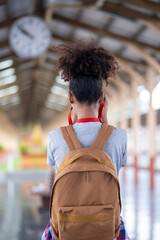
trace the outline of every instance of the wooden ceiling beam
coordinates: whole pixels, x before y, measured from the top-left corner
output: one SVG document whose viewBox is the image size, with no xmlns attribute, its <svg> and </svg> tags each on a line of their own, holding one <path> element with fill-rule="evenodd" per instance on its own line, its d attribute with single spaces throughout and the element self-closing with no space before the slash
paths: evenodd
<svg viewBox="0 0 160 240">
<path fill-rule="evenodd" d="M 10 27 L 15 21 L 21 17 L 30 16 L 30 14 L 22 14 L 24 15 L 20 15 L 20 16 L 5 20 L 1 22 L 0 23 L 0 28 Z M 40 11 L 36 11 L 35 10 L 34 15 L 40 16 L 38 17 L 43 17 L 43 13 Z"/>
<path fill-rule="evenodd" d="M 159 14 L 160 12 L 160 3 L 155 2 L 151 1 L 143 0 L 119 0 L 119 2 L 123 3 L 127 3 L 128 5 L 128 3 L 134 6 L 136 6 L 152 11 Z"/>
<path fill-rule="evenodd" d="M 14 18 L 5 20 L 5 21 L 0 22 L 0 28 L 10 27 L 14 22 L 15 21 L 20 17 L 16 17 Z"/>
<path fill-rule="evenodd" d="M 135 80 L 133 81 L 137 81 L 138 83 L 138 84 L 146 86 L 145 85 L 145 79 L 136 71 L 128 64 L 122 60 L 119 59 L 119 61 L 122 67 L 124 67 L 125 71 L 129 73 L 128 74 Z"/>
<path fill-rule="evenodd" d="M 115 52 L 114 56 L 115 55 L 117 59 L 121 60 L 127 63 L 129 63 L 136 66 L 142 66 L 140 67 L 146 68 L 146 66 L 147 66 L 145 62 L 132 60 L 133 59 L 126 58 L 116 54 Z"/>
<path fill-rule="evenodd" d="M 18 64 L 16 63 L 12 65 L 14 66 L 17 73 L 20 72 L 24 72 L 28 70 L 34 71 L 32 70 L 36 69 L 37 65 L 37 61 L 35 59 L 32 59 L 28 60 L 21 60 L 23 61 L 18 63 Z"/>
<path fill-rule="evenodd" d="M 51 78 L 52 80 L 53 72 L 49 71 L 45 69 L 41 70 L 43 69 L 36 69 L 35 74 L 34 72 L 34 77 L 37 79 L 42 79 L 42 78 L 47 80 L 45 81 L 50 81 Z"/>
<path fill-rule="evenodd" d="M 123 56 L 118 55 L 115 53 L 113 53 L 116 58 L 121 59 L 126 62 L 134 65 L 138 65 L 144 67 L 146 67 L 146 63 L 141 61 L 142 62 L 137 61 L 127 58 L 121 57 Z M 66 37 L 60 36 L 54 33 L 53 35 L 52 33 L 53 40 L 54 42 L 54 37 L 57 39 L 61 40 L 67 43 L 69 42 L 73 42 L 74 40 L 73 41 Z M 56 63 L 58 62 L 54 62 L 54 65 L 58 64 Z M 50 49 L 49 52 L 51 51 Z M 52 51 L 53 53 L 53 50 Z"/>
<path fill-rule="evenodd" d="M 1 71 L 6 70 L 10 68 L 15 68 L 16 71 L 16 68 L 25 66 L 25 64 L 29 63 L 33 63 L 31 62 L 35 63 L 36 66 L 36 64 L 35 60 L 30 59 L 32 60 L 25 60 L 21 59 L 20 61 L 14 62 L 13 63 L 10 67 L 5 67 L 7 68 L 1 69 L 3 70 Z M 29 68 L 25 68 L 25 70 L 27 69 Z M 29 67 L 30 69 L 30 66 Z"/>
<path fill-rule="evenodd" d="M 4 4 L 7 3 L 7 0 L 0 0 L 0 4 Z"/>
<path fill-rule="evenodd" d="M 159 74 L 160 74 L 160 65 L 153 57 L 149 55 L 141 48 L 132 44 L 128 44 L 127 43 L 128 47 L 133 48 L 133 50 L 135 50 L 146 62 L 151 67 Z"/>
<path fill-rule="evenodd" d="M 155 31 L 159 34 L 160 34 L 160 24 L 158 23 L 156 23 L 152 21 L 142 20 L 140 18 L 140 22 L 146 26 L 153 29 Z"/>
<path fill-rule="evenodd" d="M 14 93 L 1 97 L 0 96 L 0 100 L 7 99 L 5 98 L 11 97 L 15 95 L 19 94 L 19 90 L 18 92 Z"/>
<path fill-rule="evenodd" d="M 79 4 L 75 4 L 74 2 L 74 4 L 70 3 L 64 4 L 66 3 L 54 3 L 49 6 L 46 10 L 45 15 L 45 19 L 46 23 L 50 23 L 51 19 L 52 19 L 52 15 L 55 9 L 76 9 L 80 11 L 81 10 L 89 8 L 99 8 L 103 6 L 105 0 L 93 0 L 95 1 L 91 0 L 93 1 L 88 1 L 84 3 L 83 2 Z"/>
<path fill-rule="evenodd" d="M 6 55 L 0 56 L 0 61 L 4 61 L 8 59 L 15 59 L 13 58 L 17 57 L 14 52 L 12 52 Z"/>
<path fill-rule="evenodd" d="M 0 42 L 0 48 L 8 47 L 10 45 L 8 41 L 9 40 L 4 40 L 6 41 Z"/>
<path fill-rule="evenodd" d="M 82 10 L 86 8 L 87 8 L 87 6 L 83 4 L 64 4 L 66 3 L 62 4 L 64 3 L 58 4 L 55 3 L 51 5 L 46 9 L 45 16 L 45 21 L 47 24 L 51 24 L 50 23 L 52 19 L 52 16 L 54 12 L 55 9 L 77 9 Z M 93 4 L 92 5 L 93 7 Z"/>
<path fill-rule="evenodd" d="M 3 90 L 12 86 L 17 85 L 18 85 L 18 82 L 16 80 L 15 82 L 7 84 L 0 86 L 0 90 Z"/>
<path fill-rule="evenodd" d="M 14 119 L 18 117 L 19 119 L 19 115 L 24 114 L 23 108 L 19 106 L 18 108 L 17 105 L 13 106 L 15 105 L 10 105 L 9 108 L 7 108 L 6 112 L 8 112 L 8 114 L 10 117 L 14 117 Z"/>
<path fill-rule="evenodd" d="M 56 70 L 56 63 L 52 62 L 52 63 L 53 64 L 49 63 L 49 60 L 48 62 L 46 58 L 46 61 L 43 63 L 39 64 L 40 68 L 43 69 L 44 69 L 50 72 L 55 72 Z"/>
<path fill-rule="evenodd" d="M 11 109 L 15 106 L 17 110 L 17 106 L 19 106 L 21 105 L 21 102 L 20 102 L 15 105 L 11 102 L 9 103 L 8 103 L 4 105 L 3 106 L 4 111 L 6 109 L 11 108 Z M 20 107 L 18 107 L 18 108 L 19 108 Z M 9 114 L 10 116 L 10 113 Z"/>
<path fill-rule="evenodd" d="M 141 62 L 137 61 L 127 58 L 121 57 L 123 56 L 118 55 L 115 53 L 113 53 L 115 57 L 119 60 L 122 60 L 124 62 L 129 63 L 136 66 L 143 66 L 141 67 L 146 68 L 146 66 L 147 66 L 145 62 Z M 57 39 L 59 39 L 67 43 L 68 42 L 72 42 L 74 41 L 69 41 L 71 40 L 65 37 L 61 36 L 60 36 L 56 34 L 54 34 L 52 35 L 53 39 L 55 37 Z M 54 65 L 56 65 L 56 62 L 54 62 Z M 53 53 L 53 50 L 52 51 Z"/>
<path fill-rule="evenodd" d="M 130 43 L 134 45 L 144 49 L 144 48 L 149 49 L 152 51 L 156 52 L 160 52 L 160 48 L 154 46 L 149 44 L 143 43 L 139 41 L 114 33 L 111 32 L 107 30 L 98 28 L 99 27 L 92 26 L 85 23 L 83 23 L 75 19 L 73 20 L 69 18 L 59 15 L 55 13 L 53 16 L 53 20 L 56 19 L 56 20 L 64 22 L 68 24 L 73 25 L 73 27 L 78 28 L 76 27 L 82 28 L 95 33 L 99 35 L 100 36 L 104 36 L 115 39 L 122 42 L 124 44 Z"/>
<path fill-rule="evenodd" d="M 151 21 L 159 22 L 160 19 L 157 16 L 148 14 L 138 11 L 135 10 L 128 7 L 126 7 L 120 3 L 115 3 L 107 2 L 107 0 L 101 8 L 100 8 L 101 10 L 106 12 L 115 14 L 125 18 L 134 19 L 141 19 Z M 133 0 L 132 2 L 134 2 Z"/>
<path fill-rule="evenodd" d="M 22 73 L 23 71 L 23 73 L 29 70 L 29 71 L 33 71 L 36 70 L 36 64 L 32 66 L 30 66 L 22 70 L 18 69 L 16 69 L 16 74 Z"/>
</svg>

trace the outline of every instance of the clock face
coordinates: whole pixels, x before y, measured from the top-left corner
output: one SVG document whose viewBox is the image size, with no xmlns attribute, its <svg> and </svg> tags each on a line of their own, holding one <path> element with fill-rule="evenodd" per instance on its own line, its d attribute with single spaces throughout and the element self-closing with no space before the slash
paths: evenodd
<svg viewBox="0 0 160 240">
<path fill-rule="evenodd" d="M 51 38 L 51 34 L 49 28 L 41 18 L 33 16 L 26 16 L 16 20 L 12 27 L 10 32 L 9 39 L 11 47 L 15 53 L 19 56 L 23 58 L 34 58 L 39 56 L 45 52 L 49 46 L 50 44 Z"/>
</svg>

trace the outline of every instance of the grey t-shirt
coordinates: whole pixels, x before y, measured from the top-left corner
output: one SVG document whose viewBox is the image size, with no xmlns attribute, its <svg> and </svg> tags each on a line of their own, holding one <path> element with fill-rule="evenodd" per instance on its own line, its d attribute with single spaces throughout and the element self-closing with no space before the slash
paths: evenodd
<svg viewBox="0 0 160 240">
<path fill-rule="evenodd" d="M 105 152 L 108 153 L 111 158 L 116 170 L 117 174 L 118 175 L 119 175 L 119 171 L 121 167 L 125 166 L 127 162 L 127 135 L 125 129 L 115 128 L 112 133 L 104 149 Z M 49 132 L 48 140 L 47 157 L 47 164 L 51 166 L 55 166 L 55 167 L 56 172 L 63 158 L 69 151 L 69 150 L 62 136 L 60 129 L 56 129 Z M 77 123 L 73 125 L 74 130 L 79 141 L 82 147 L 90 147 L 95 139 L 100 129 L 102 123 L 98 122 L 85 122 L 83 123 Z"/>
</svg>

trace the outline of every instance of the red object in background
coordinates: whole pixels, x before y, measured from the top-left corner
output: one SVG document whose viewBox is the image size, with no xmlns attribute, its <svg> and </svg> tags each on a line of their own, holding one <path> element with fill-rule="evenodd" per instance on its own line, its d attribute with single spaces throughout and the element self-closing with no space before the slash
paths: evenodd
<svg viewBox="0 0 160 240">
<path fill-rule="evenodd" d="M 154 167 L 155 163 L 155 158 L 156 157 L 152 156 L 150 158 L 150 169 L 149 167 L 150 171 L 150 188 L 153 189 L 154 187 L 154 177 L 155 171 Z"/>
</svg>

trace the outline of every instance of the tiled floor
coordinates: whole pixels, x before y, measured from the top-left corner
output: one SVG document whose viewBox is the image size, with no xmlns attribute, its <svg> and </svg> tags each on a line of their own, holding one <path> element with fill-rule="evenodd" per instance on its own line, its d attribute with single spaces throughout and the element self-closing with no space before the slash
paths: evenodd
<svg viewBox="0 0 160 240">
<path fill-rule="evenodd" d="M 32 185 L 43 181 L 47 181 L 47 172 L 23 172 L 15 175 L 13 174 L 3 175 L 0 172 L 0 240 L 39 240 L 43 230 L 48 221 L 49 216 L 47 211 L 45 211 L 41 208 L 42 204 L 38 196 L 31 196 L 29 190 Z M 121 181 L 122 203 L 123 203 L 122 214 L 125 221 L 127 230 L 131 240 L 159 240 L 160 238 L 160 173 L 157 173 L 155 179 L 155 187 L 154 191 L 150 191 L 149 184 L 149 173 L 145 170 L 140 170 L 139 175 L 139 182 L 136 187 L 134 183 L 134 172 L 132 168 L 127 168 L 125 177 L 124 178 L 122 172 L 120 177 Z"/>
<path fill-rule="evenodd" d="M 42 204 L 40 199 L 38 196 L 34 196 L 30 194 L 30 190 L 33 185 L 43 181 L 47 179 L 47 172 L 23 172 L 16 175 L 12 175 L 8 174 L 7 176 L 0 177 L 0 236 L 0 240 L 36 240 L 40 239 L 41 234 L 47 223 L 49 218 L 49 214 L 41 208 Z"/>
<path fill-rule="evenodd" d="M 128 231 L 131 240 L 160 240 L 160 172 L 156 173 L 155 178 L 155 186 L 154 190 L 150 190 L 149 183 L 149 171 L 145 170 L 140 170 L 138 176 L 139 176 L 139 180 L 137 185 L 134 184 L 134 172 L 133 168 L 128 168 L 126 171 L 126 176 L 124 177 L 122 171 L 120 177 L 121 181 L 122 203 L 123 208 L 122 209 L 122 215 L 124 219 L 126 224 L 126 228 Z"/>
</svg>

